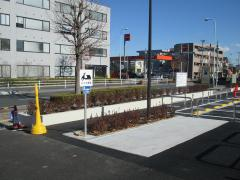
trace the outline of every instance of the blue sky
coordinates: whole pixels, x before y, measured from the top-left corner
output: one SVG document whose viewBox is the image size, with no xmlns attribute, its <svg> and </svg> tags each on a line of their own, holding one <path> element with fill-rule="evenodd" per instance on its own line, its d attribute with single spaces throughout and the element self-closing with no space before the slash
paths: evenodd
<svg viewBox="0 0 240 180">
<path fill-rule="evenodd" d="M 204 22 L 204 18 L 207 17 L 216 18 L 217 24 L 217 38 L 221 47 L 225 48 L 226 55 L 230 57 L 234 63 L 236 62 L 237 54 L 240 50 L 240 4 L 240 0 L 160 0 L 153 0 L 153 49 L 168 49 L 174 46 L 174 44 L 184 42 L 192 42 L 199 43 L 203 39 L 210 43 L 214 42 L 214 26 L 212 21 Z M 118 56 L 119 54 L 120 29 L 126 27 L 128 28 L 132 36 L 132 41 L 127 44 L 127 55 L 137 55 L 136 50 L 144 50 L 147 46 L 148 24 L 148 0 L 100 0 L 100 3 L 109 6 L 111 9 L 111 56 Z"/>
</svg>

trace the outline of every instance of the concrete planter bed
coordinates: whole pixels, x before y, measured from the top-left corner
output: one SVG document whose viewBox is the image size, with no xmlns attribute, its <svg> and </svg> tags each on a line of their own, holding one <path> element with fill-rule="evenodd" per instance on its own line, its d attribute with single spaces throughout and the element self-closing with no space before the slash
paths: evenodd
<svg viewBox="0 0 240 180">
<path fill-rule="evenodd" d="M 128 102 L 119 104 L 109 105 L 101 107 L 96 107 L 88 108 L 87 117 L 88 118 L 101 117 L 99 116 L 106 115 L 110 115 L 116 113 L 122 113 L 128 111 L 135 110 L 139 110 L 146 109 L 147 102 L 146 100 L 142 100 L 140 101 Z M 79 109 L 81 110 L 75 110 L 64 112 L 55 113 L 46 115 L 42 115 L 42 120 L 45 125 L 48 126 L 65 123 L 70 122 L 78 121 L 84 119 L 84 109 Z M 171 104 L 171 101 L 174 103 L 178 102 L 182 102 L 185 100 L 182 98 L 173 98 L 173 101 L 171 100 L 171 97 L 161 97 L 159 98 L 155 98 L 151 100 L 152 107 L 161 106 L 163 101 L 165 105 L 167 105 Z M 194 93 L 189 93 L 185 96 L 190 98 L 197 99 L 204 97 L 212 96 L 212 95 L 216 94 L 216 91 L 210 90 L 212 91 L 206 91 Z M 29 114 L 20 113 L 19 116 L 20 120 L 27 126 L 32 124 L 34 120 L 34 116 L 28 115 Z M 176 96 L 183 97 L 186 95 L 178 95 Z"/>
<path fill-rule="evenodd" d="M 116 131 L 125 129 L 145 124 L 150 123 L 164 119 L 172 118 L 175 114 L 175 109 L 165 105 L 162 106 L 152 107 L 150 112 L 151 112 L 149 120 L 146 116 L 147 112 L 147 109 L 128 111 L 123 113 L 119 113 L 92 118 L 89 119 L 88 128 L 90 135 L 99 136 L 107 133 L 111 133 Z"/>
</svg>

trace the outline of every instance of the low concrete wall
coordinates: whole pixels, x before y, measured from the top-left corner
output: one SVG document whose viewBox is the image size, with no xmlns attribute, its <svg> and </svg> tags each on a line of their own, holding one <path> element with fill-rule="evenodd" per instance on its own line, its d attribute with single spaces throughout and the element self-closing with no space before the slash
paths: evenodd
<svg viewBox="0 0 240 180">
<path fill-rule="evenodd" d="M 100 116 L 103 114 L 107 115 L 105 114 L 121 113 L 125 111 L 141 109 L 143 109 L 147 108 L 147 101 L 145 100 L 140 100 L 142 101 L 137 101 L 119 104 L 109 105 L 102 107 L 98 107 L 88 108 L 87 113 L 87 118 Z M 70 122 L 82 120 L 84 119 L 84 109 L 80 109 L 80 110 L 69 111 L 65 112 L 55 113 L 46 115 L 42 115 L 42 119 L 43 123 L 47 126 L 53 125 Z M 217 91 L 211 90 L 212 91 L 208 91 L 193 93 L 189 93 L 185 95 L 187 96 L 185 97 L 196 99 L 200 98 L 205 97 L 211 96 L 217 94 Z M 25 114 L 21 114 L 19 118 L 26 125 L 31 125 L 33 122 L 34 117 Z M 161 98 L 152 99 L 151 103 L 152 107 L 158 106 L 162 105 L 162 97 L 159 97 Z M 171 104 L 171 98 L 169 97 L 164 97 L 163 99 L 163 103 L 166 104 Z M 178 102 L 182 102 L 185 100 L 182 98 L 183 99 L 177 98 L 173 98 L 174 103 Z M 184 95 L 178 95 L 176 96 L 182 97 L 186 96 Z"/>
</svg>

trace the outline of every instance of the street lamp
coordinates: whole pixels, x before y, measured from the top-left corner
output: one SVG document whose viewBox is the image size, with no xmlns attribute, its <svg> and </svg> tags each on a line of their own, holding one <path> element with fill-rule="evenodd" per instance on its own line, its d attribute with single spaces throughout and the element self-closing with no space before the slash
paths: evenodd
<svg viewBox="0 0 240 180">
<path fill-rule="evenodd" d="M 152 52 L 152 0 L 149 0 L 149 22 L 148 39 L 148 60 L 147 65 L 148 69 L 147 74 L 148 81 L 147 88 L 147 117 L 149 120 L 150 116 L 151 100 L 151 68 Z"/>
<path fill-rule="evenodd" d="M 215 44 L 214 46 L 214 54 L 213 52 L 214 61 L 213 76 L 213 88 L 216 84 L 217 87 L 218 81 L 217 76 L 219 75 L 216 76 L 215 71 L 215 63 L 216 65 L 215 60 Z M 208 21 L 213 21 L 214 25 L 214 40 L 216 44 L 216 42 L 217 36 L 216 38 L 217 34 L 216 32 L 217 30 L 217 26 L 216 19 L 214 18 L 205 18 L 206 23 Z M 216 82 L 215 79 L 215 77 L 216 78 Z"/>
<path fill-rule="evenodd" d="M 119 53 L 119 57 L 120 55 L 119 62 L 120 60 L 119 65 L 119 78 L 121 79 L 122 74 L 121 71 L 122 73 L 121 64 L 122 60 L 121 51 L 122 37 L 123 32 L 128 30 L 128 28 L 121 28 L 120 33 L 120 44 L 119 48 L 120 46 Z"/>
</svg>

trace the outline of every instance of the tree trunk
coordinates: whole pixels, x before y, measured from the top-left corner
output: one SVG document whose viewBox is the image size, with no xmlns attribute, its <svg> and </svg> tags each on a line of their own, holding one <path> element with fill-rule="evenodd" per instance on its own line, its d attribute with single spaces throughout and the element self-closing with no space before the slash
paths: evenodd
<svg viewBox="0 0 240 180">
<path fill-rule="evenodd" d="M 75 76 L 75 92 L 76 94 L 80 94 L 81 93 L 80 82 L 80 69 L 81 69 L 80 65 L 80 61 L 79 56 L 76 56 L 76 61 Z"/>
</svg>

